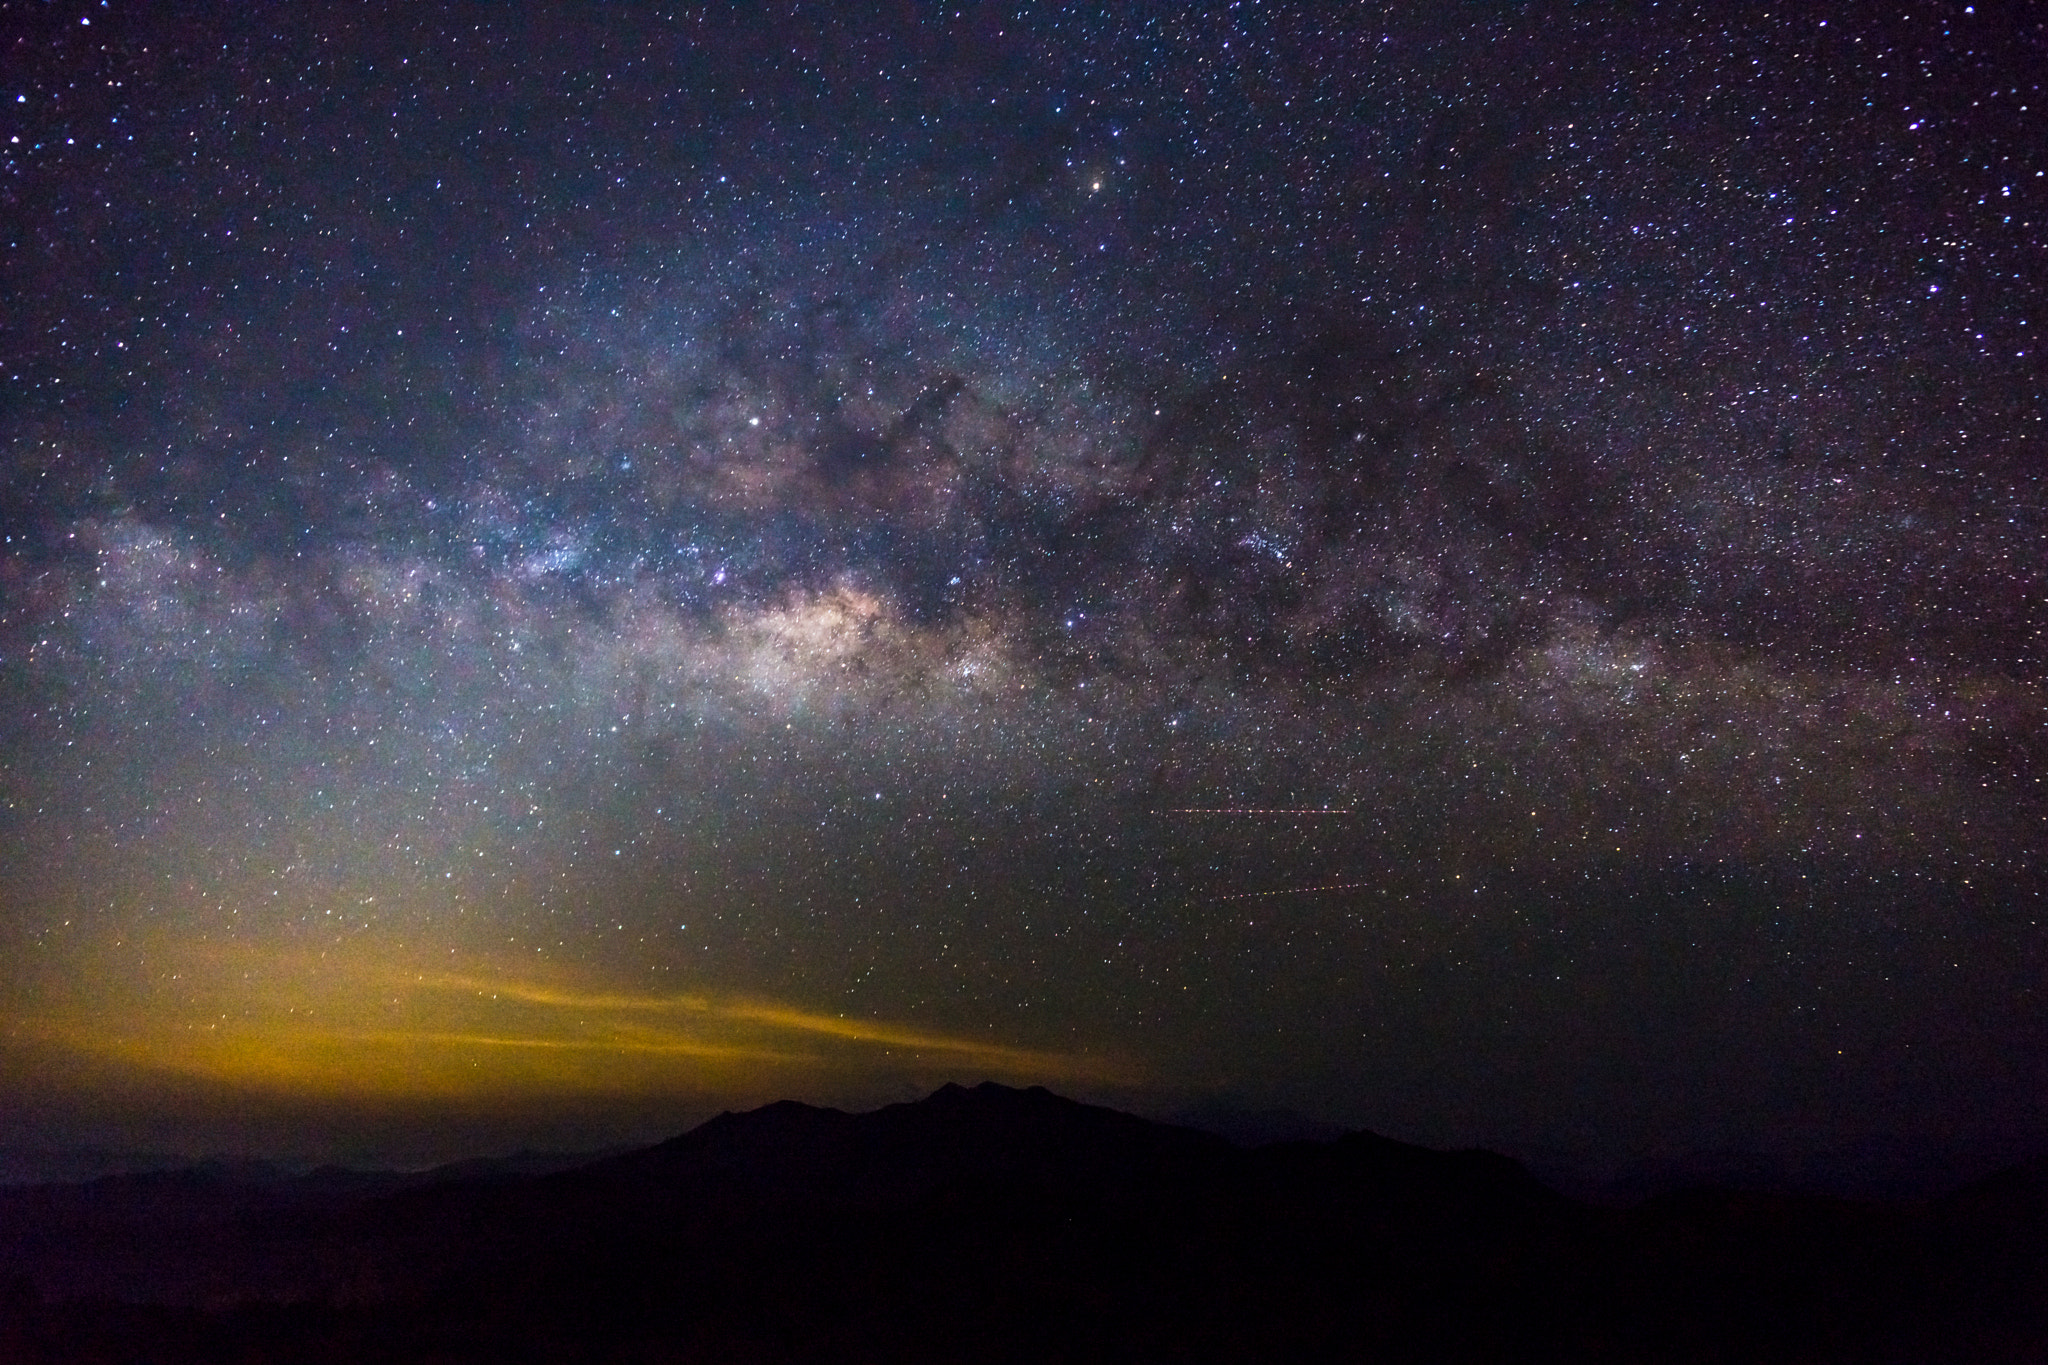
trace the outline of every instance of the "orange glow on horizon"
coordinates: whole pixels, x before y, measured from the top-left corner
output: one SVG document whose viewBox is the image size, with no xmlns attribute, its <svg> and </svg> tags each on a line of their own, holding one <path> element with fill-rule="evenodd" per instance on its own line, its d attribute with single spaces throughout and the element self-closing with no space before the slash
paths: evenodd
<svg viewBox="0 0 2048 1365">
<path fill-rule="evenodd" d="M 327 951 L 239 944 L 170 945 L 147 956 L 155 971 L 118 978 L 93 973 L 101 987 L 91 1000 L 52 1001 L 5 1021 L 4 1033 L 15 1046 L 87 1059 L 120 1072 L 195 1079 L 265 1093 L 343 1100 L 521 1101 L 573 1096 L 779 1095 L 895 1077 L 921 1081 L 969 1073 L 1017 1083 L 1138 1083 L 1136 1072 L 1118 1058 L 1042 1049 L 902 1023 L 835 1014 L 756 996 L 623 991 L 561 971 L 541 980 L 534 965 L 472 964 L 460 972 L 425 965 L 415 949 L 361 941 Z"/>
</svg>

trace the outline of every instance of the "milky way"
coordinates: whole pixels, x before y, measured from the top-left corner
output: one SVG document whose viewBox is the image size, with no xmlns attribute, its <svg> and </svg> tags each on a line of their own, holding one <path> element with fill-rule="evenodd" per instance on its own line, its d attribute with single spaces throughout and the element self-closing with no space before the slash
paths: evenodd
<svg viewBox="0 0 2048 1365">
<path fill-rule="evenodd" d="M 106 1140 L 375 1156 L 662 1133 L 721 1105 L 789 1096 L 867 1105 L 954 1078 L 1040 1082 L 1164 1114 L 1199 1103 L 1277 1104 L 1414 1138 L 1622 1155 L 1695 1149 L 2002 1151 L 2047 1141 L 2039 931 L 2048 609 L 2039 330 L 2048 223 L 2044 33 L 1949 4 L 1878 22 L 1850 10 L 1585 12 L 1553 7 L 908 10 L 875 24 L 864 7 L 613 11 L 309 7 L 176 17 L 120 5 L 12 5 L 0 158 L 0 524 L 0 1079 L 19 1141 Z"/>
</svg>

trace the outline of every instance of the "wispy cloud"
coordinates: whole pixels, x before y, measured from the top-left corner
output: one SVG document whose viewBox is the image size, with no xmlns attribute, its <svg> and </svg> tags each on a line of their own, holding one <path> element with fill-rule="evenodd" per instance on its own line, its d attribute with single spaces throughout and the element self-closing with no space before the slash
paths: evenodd
<svg viewBox="0 0 2048 1365">
<path fill-rule="evenodd" d="M 755 996 L 625 991 L 493 965 L 464 971 L 427 968 L 403 950 L 369 944 L 322 950 L 218 944 L 184 956 L 173 993 L 158 985 L 131 995 L 109 995 L 87 1010 L 13 1021 L 16 1036 L 132 1067 L 276 1089 L 373 1096 L 614 1092 L 651 1093 L 789 1089 L 819 1080 L 837 1086 L 890 1075 L 971 1074 L 1017 1081 L 1138 1083 L 1134 1067 L 1114 1056 L 1020 1046 L 992 1036 L 837 1013 Z"/>
</svg>

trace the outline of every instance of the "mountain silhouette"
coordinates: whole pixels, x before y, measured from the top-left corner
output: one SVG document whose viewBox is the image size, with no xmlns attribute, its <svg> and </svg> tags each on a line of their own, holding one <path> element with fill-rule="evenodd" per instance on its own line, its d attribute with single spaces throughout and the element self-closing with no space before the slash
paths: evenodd
<svg viewBox="0 0 2048 1365">
<path fill-rule="evenodd" d="M 415 1176 L 215 1168 L 0 1192 L 0 1361 L 353 1361 L 1691 1361 L 2042 1360 L 2048 1349 L 2048 1166 L 2020 1167 L 1928 1204 L 1902 1205 L 1700 1189 L 1617 1210 L 1569 1201 L 1496 1153 L 1433 1151 L 1365 1133 L 1244 1148 L 1216 1136 L 1028 1090 L 983 1084 L 860 1115 L 789 1102 L 722 1116 L 657 1146 L 554 1172 L 474 1165 Z"/>
</svg>

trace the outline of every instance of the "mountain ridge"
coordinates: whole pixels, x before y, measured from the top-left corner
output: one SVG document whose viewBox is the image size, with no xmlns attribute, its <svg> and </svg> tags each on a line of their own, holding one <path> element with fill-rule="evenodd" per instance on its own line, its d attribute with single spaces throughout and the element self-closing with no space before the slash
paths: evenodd
<svg viewBox="0 0 2048 1365">
<path fill-rule="evenodd" d="M 983 1083 L 858 1115 L 789 1101 L 718 1116 L 667 1141 L 551 1173 L 494 1172 L 386 1187 L 315 1173 L 291 1183 L 130 1178 L 0 1197 L 0 1359 L 46 1362 L 97 1359 L 647 1360 L 1323 1360 L 1737 1360 L 2037 1360 L 2048 1345 L 2048 1162 L 2015 1169 L 1924 1206 L 1695 1189 L 1614 1211 L 1571 1200 L 1498 1152 L 1434 1150 L 1363 1132 L 1242 1149 L 1215 1135 L 1030 1090 Z"/>
</svg>

